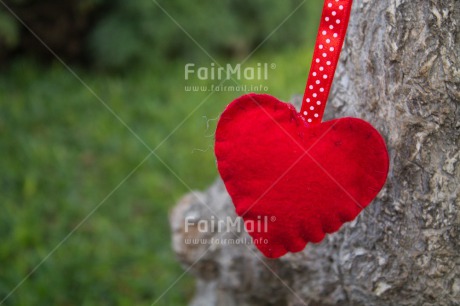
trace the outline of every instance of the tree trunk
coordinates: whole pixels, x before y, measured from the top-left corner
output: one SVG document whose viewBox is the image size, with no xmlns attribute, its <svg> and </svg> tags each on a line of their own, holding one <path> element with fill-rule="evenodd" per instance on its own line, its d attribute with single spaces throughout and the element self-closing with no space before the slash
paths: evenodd
<svg viewBox="0 0 460 306">
<path fill-rule="evenodd" d="M 233 206 L 220 179 L 203 193 L 192 193 L 183 198 L 171 213 L 171 223 L 173 231 L 173 246 L 181 261 L 197 279 L 197 293 L 191 305 L 333 305 L 341 304 L 360 305 L 454 305 L 460 303 L 460 155 L 459 150 L 460 126 L 460 0 L 358 0 L 354 4 L 347 37 L 327 110 L 326 119 L 350 116 L 362 118 L 373 124 L 385 136 L 391 158 L 390 172 L 386 185 L 377 198 L 353 222 L 346 224 L 336 233 L 328 236 L 319 244 L 308 244 L 304 251 L 275 260 L 265 259 L 250 243 L 234 245 L 185 244 L 185 238 L 251 238 L 245 233 L 233 232 L 222 237 L 217 233 L 202 234 L 196 228 L 197 220 L 211 220 L 212 214 L 203 203 L 207 204 L 221 218 L 228 216 L 236 217 Z M 185 233 L 185 218 L 193 218 L 196 230 Z"/>
</svg>

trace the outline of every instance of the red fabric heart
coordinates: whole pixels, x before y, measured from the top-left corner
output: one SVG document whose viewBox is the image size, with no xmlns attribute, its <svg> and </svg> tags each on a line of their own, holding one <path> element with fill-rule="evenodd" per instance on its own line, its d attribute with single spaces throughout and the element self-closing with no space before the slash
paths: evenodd
<svg viewBox="0 0 460 306">
<path fill-rule="evenodd" d="M 216 134 L 215 152 L 217 159 L 218 169 L 235 206 L 237 214 L 243 218 L 247 229 L 258 249 L 267 257 L 276 258 L 290 252 L 302 251 L 308 242 L 320 242 L 326 234 L 337 231 L 343 223 L 353 220 L 376 196 L 385 183 L 389 166 L 387 150 L 381 135 L 368 123 L 360 119 L 352 118 L 341 118 L 315 125 L 309 125 L 293 106 L 268 95 L 249 94 L 238 98 L 229 105 L 219 119 Z"/>
</svg>

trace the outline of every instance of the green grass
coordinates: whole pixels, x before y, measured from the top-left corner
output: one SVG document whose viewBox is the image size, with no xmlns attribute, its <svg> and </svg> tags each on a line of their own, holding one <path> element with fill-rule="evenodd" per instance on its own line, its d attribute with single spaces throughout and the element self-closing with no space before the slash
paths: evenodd
<svg viewBox="0 0 460 306">
<path fill-rule="evenodd" d="M 203 189 L 217 177 L 212 146 L 215 121 L 209 121 L 210 127 L 206 128 L 206 118 L 216 118 L 227 104 L 242 93 L 215 93 L 195 112 L 191 113 L 209 93 L 185 92 L 184 86 L 201 82 L 184 80 L 184 62 L 156 67 L 146 67 L 142 70 L 115 76 L 103 73 L 77 72 L 93 91 L 166 163 L 167 167 L 153 155 L 140 165 L 150 152 L 99 100 L 58 62 L 46 69 L 28 61 L 20 61 L 0 77 L 0 301 L 27 275 L 96 207 L 101 206 L 5 301 L 3 305 L 151 305 L 183 272 L 171 251 L 168 212 L 182 195 L 189 191 L 176 175 L 192 189 Z M 259 62 L 276 63 L 277 68 L 269 73 L 269 93 L 288 101 L 291 94 L 303 92 L 310 54 L 307 48 L 278 55 L 259 54 L 245 66 L 252 66 Z M 183 305 L 193 295 L 194 285 L 191 277 L 185 276 L 155 305 Z M 138 165 L 136 170 L 123 184 L 119 185 Z M 168 136 L 181 122 L 180 128 Z"/>
</svg>

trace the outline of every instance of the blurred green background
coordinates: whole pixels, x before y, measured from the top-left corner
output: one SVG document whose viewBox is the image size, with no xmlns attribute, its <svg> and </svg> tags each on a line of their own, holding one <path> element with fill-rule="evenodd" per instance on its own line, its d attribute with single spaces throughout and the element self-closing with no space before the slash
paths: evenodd
<svg viewBox="0 0 460 306">
<path fill-rule="evenodd" d="M 283 100 L 303 91 L 320 13 L 322 1 L 236 0 L 208 1 L 93 0 L 69 1 L 0 0 L 0 305 L 152 305 L 183 272 L 171 249 L 168 211 L 189 188 L 203 189 L 217 177 L 212 146 L 215 120 L 228 102 L 246 92 L 188 92 L 183 89 L 189 85 L 219 85 L 217 80 L 184 79 L 184 66 L 188 63 L 209 67 L 212 61 L 190 36 L 222 65 L 238 63 L 251 54 L 244 67 L 256 67 L 258 63 L 275 63 L 276 69 L 269 71 L 269 79 L 263 82 L 269 93 Z M 194 295 L 193 279 L 186 275 L 154 305 L 184 305 Z M 16 17 L 20 19 L 64 61 L 64 66 Z M 138 135 L 159 156 L 149 155 L 149 151 L 129 129 Z M 260 85 L 260 81 L 241 80 L 241 84 Z M 236 86 L 230 79 L 222 85 Z M 256 53 L 250 54 L 260 44 Z"/>
</svg>

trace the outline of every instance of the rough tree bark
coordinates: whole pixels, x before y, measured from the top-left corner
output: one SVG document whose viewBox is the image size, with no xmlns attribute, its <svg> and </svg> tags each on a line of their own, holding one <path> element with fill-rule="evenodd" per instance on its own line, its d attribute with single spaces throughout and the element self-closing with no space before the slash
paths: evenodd
<svg viewBox="0 0 460 306">
<path fill-rule="evenodd" d="M 358 218 L 318 244 L 309 244 L 303 252 L 289 255 L 277 260 L 264 259 L 251 245 L 214 245 L 205 253 L 210 244 L 186 244 L 183 239 L 193 237 L 219 238 L 221 234 L 215 233 L 202 234 L 197 230 L 184 233 L 184 218 L 210 220 L 213 214 L 204 204 L 208 205 L 218 217 L 235 216 L 233 206 L 220 180 L 204 192 L 192 193 L 184 197 L 171 213 L 174 249 L 182 263 L 197 279 L 197 293 L 191 305 L 333 305 L 341 304 L 360 305 L 453 305 L 460 303 L 460 155 L 459 150 L 460 128 L 460 0 L 360 0 L 355 2 L 346 41 L 327 112 L 328 117 L 355 116 L 369 121 L 385 136 L 391 157 L 391 167 L 387 184 L 378 197 Z M 246 233 L 236 234 L 241 237 L 248 237 Z M 234 238 L 233 234 L 225 234 L 227 238 Z"/>
</svg>

